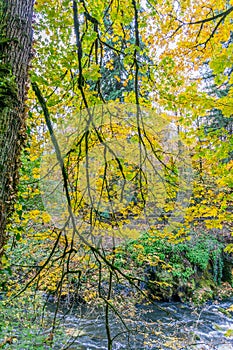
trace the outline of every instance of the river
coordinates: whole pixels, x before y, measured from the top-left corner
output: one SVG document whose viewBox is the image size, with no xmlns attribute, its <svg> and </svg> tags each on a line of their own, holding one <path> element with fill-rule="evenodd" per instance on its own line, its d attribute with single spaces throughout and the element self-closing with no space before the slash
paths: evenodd
<svg viewBox="0 0 233 350">
<path fill-rule="evenodd" d="M 110 315 L 111 331 L 111 336 L 115 337 L 113 343 L 113 350 L 125 349 L 130 350 L 147 350 L 154 349 L 169 350 L 167 349 L 184 350 L 200 349 L 203 350 L 233 350 L 233 309 L 229 311 L 230 306 L 233 304 L 233 298 L 223 301 L 216 301 L 199 307 L 195 307 L 188 304 L 175 302 L 163 303 L 158 303 L 154 305 L 137 305 L 134 316 L 125 320 L 126 324 L 132 331 L 126 333 L 126 330 L 114 315 Z M 107 344 L 104 311 L 100 309 L 90 309 L 86 308 L 78 308 L 67 314 L 64 310 L 59 313 L 59 317 L 65 329 L 66 334 L 70 337 L 67 344 L 62 346 L 57 344 L 56 349 L 85 350 L 107 350 Z"/>
</svg>

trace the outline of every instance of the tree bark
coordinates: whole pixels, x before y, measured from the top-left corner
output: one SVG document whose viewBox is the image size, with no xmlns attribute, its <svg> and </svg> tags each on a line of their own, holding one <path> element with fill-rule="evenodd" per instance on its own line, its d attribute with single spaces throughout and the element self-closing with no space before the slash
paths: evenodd
<svg viewBox="0 0 233 350">
<path fill-rule="evenodd" d="M 13 205 L 15 200 L 17 191 L 18 173 L 20 162 L 20 155 L 25 139 L 25 120 L 26 116 L 25 101 L 28 87 L 27 83 L 28 69 L 30 59 L 32 42 L 32 26 L 33 6 L 34 0 L 0 0 L 0 259 L 3 253 L 4 245 L 7 240 L 6 226 L 13 209 Z"/>
</svg>

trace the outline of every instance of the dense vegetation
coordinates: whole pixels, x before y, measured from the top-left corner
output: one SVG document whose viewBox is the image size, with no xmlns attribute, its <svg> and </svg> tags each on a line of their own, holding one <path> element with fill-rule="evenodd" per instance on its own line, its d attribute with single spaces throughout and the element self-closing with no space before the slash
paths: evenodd
<svg viewBox="0 0 233 350">
<path fill-rule="evenodd" d="M 112 349 L 114 338 L 109 321 L 109 315 L 112 311 L 129 332 L 124 320 L 133 314 L 135 304 L 158 301 L 175 301 L 201 303 L 231 295 L 233 286 L 232 265 L 232 187 L 233 150 L 232 97 L 232 1 L 136 1 L 100 1 L 38 0 L 34 7 L 34 36 L 27 106 L 27 124 L 23 132 L 27 136 L 21 156 L 17 201 L 12 197 L 14 212 L 5 232 L 5 243 L 0 274 L 1 311 L 6 310 L 0 325 L 0 347 L 19 349 L 53 347 L 53 337 L 63 345 L 67 339 L 61 327 L 57 327 L 59 304 L 69 308 L 85 305 L 104 308 L 108 350 Z M 10 78 L 5 77 L 1 70 L 1 92 L 6 84 L 17 85 L 11 70 L 7 68 Z M 54 302 L 54 317 L 47 308 L 46 302 Z M 6 107 L 3 99 L 1 110 L 15 108 L 15 104 Z M 4 33 L 5 24 L 0 30 L 0 41 Z"/>
</svg>

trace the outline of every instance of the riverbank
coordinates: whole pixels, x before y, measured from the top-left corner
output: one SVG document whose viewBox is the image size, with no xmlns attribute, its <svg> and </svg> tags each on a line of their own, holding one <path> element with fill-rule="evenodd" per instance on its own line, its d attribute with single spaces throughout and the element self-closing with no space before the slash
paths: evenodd
<svg viewBox="0 0 233 350">
<path fill-rule="evenodd" d="M 118 267 L 127 271 L 132 274 L 141 278 L 139 285 L 141 289 L 145 291 L 152 300 L 190 302 L 197 304 L 203 303 L 210 299 L 222 299 L 233 295 L 233 259 L 232 255 L 225 252 L 226 244 L 217 237 L 207 232 L 201 233 L 192 232 L 189 236 L 184 239 L 173 242 L 168 238 L 164 237 L 162 238 L 153 233 L 144 233 L 137 239 L 128 241 L 127 243 L 116 248 L 116 258 L 115 263 Z"/>
<path fill-rule="evenodd" d="M 42 261 L 50 245 L 35 251 L 35 255 L 25 255 L 29 241 L 22 245 L 12 253 L 12 260 L 15 264 L 17 259 L 27 259 L 27 264 L 23 268 L 30 267 L 28 274 L 23 274 L 24 280 L 21 279 L 22 269 L 20 263 L 7 267 L 8 284 L 2 282 L 2 291 L 1 310 L 5 313 L 1 323 L 0 344 L 2 348 L 18 350 L 25 349 L 73 349 L 77 350 L 98 349 L 107 349 L 108 333 L 112 342 L 112 349 L 128 349 L 128 341 L 132 349 L 194 349 L 225 349 L 218 346 L 229 346 L 233 340 L 232 307 L 233 299 L 225 299 L 233 296 L 232 279 L 232 256 L 225 251 L 226 243 L 209 233 L 193 232 L 185 237 L 173 240 L 159 232 L 145 232 L 137 238 L 121 242 L 118 246 L 105 249 L 103 257 L 107 262 L 100 264 L 97 258 L 86 249 L 75 255 L 69 266 L 69 274 L 63 274 L 59 264 L 56 256 L 37 276 L 26 292 L 14 299 L 14 293 L 22 289 L 34 275 L 31 267 L 35 266 L 36 274 L 40 265 L 33 265 L 36 258 Z M 59 257 L 62 245 L 56 253 Z M 212 338 L 207 338 L 210 332 Z M 221 337 L 224 341 L 220 345 Z"/>
</svg>

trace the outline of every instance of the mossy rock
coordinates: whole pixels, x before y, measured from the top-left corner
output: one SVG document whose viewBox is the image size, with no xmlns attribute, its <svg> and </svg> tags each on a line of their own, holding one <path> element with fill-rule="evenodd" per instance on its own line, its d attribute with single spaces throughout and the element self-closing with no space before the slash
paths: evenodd
<svg viewBox="0 0 233 350">
<path fill-rule="evenodd" d="M 232 262 L 227 261 L 226 257 L 224 260 L 222 280 L 224 282 L 228 282 L 233 288 L 233 269 Z"/>
<path fill-rule="evenodd" d="M 217 294 L 217 286 L 213 276 L 212 271 L 210 263 L 205 271 L 200 271 L 198 268 L 189 278 L 178 277 L 173 275 L 171 271 L 166 270 L 157 268 L 156 273 L 153 272 L 153 276 L 147 275 L 147 283 L 146 287 L 148 290 L 150 295 L 154 297 L 159 297 L 161 301 L 178 301 L 182 302 L 193 301 L 196 303 L 203 303 L 209 299 L 213 299 Z M 185 269 L 185 265 L 183 268 Z"/>
<path fill-rule="evenodd" d="M 192 300 L 196 303 L 203 303 L 210 299 L 213 299 L 217 294 L 217 286 L 214 280 L 214 278 L 211 272 L 211 270 L 208 265 L 206 270 L 195 280 L 196 287 L 193 293 L 193 297 Z"/>
<path fill-rule="evenodd" d="M 160 300 L 164 301 L 168 301 L 172 300 L 173 290 L 173 281 L 172 276 L 170 272 L 165 270 L 160 270 L 162 271 L 157 271 L 157 273 L 155 276 L 147 275 L 147 279 L 146 288 L 149 292 L 149 295 L 158 297 Z"/>
<path fill-rule="evenodd" d="M 209 287 L 204 287 L 196 290 L 193 296 L 192 301 L 197 304 L 201 304 L 204 303 L 210 299 L 213 299 L 215 295 L 215 292 Z"/>
<path fill-rule="evenodd" d="M 217 296 L 219 299 L 223 299 L 231 297 L 233 294 L 233 289 L 232 285 L 228 282 L 224 282 L 219 286 L 217 288 Z"/>
<path fill-rule="evenodd" d="M 135 240 L 132 240 L 127 243 L 125 250 L 130 256 L 136 268 L 140 268 L 140 277 L 143 273 L 144 280 L 140 285 L 140 287 L 147 290 L 148 294 L 154 298 L 159 298 L 163 301 L 180 301 L 182 302 L 193 301 L 197 303 L 202 303 L 210 299 L 218 297 L 218 286 L 225 281 L 232 285 L 233 279 L 232 269 L 233 265 L 233 259 L 229 259 L 224 252 L 224 244 L 217 239 L 216 237 L 205 232 L 203 234 L 194 232 L 189 240 L 174 244 L 165 239 L 160 239 L 150 234 L 145 233 Z"/>
</svg>

